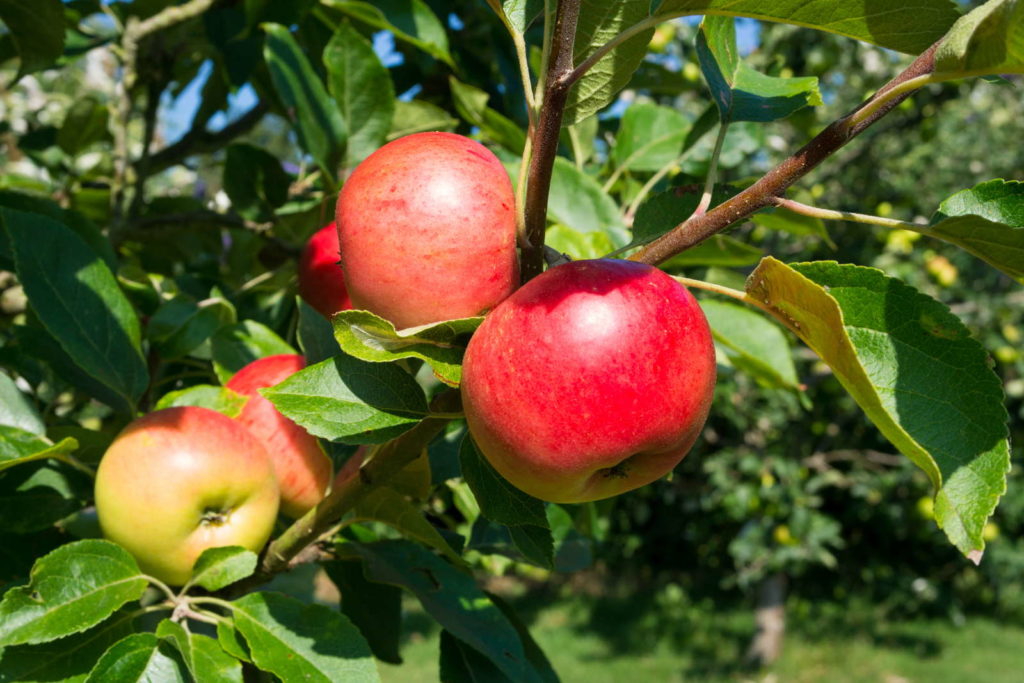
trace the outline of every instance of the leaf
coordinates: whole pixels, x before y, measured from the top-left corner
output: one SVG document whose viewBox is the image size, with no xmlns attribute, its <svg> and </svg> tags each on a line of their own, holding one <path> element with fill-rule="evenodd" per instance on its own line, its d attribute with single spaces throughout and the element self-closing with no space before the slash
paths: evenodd
<svg viewBox="0 0 1024 683">
<path fill-rule="evenodd" d="M 26 3 L 22 0 L 0 0 L 0 18 L 6 26 L 12 38 L 21 62 L 15 81 L 25 75 L 39 71 L 53 65 L 63 53 L 65 37 L 64 9 L 60 0 L 35 0 L 31 3 Z"/>
<path fill-rule="evenodd" d="M 238 546 L 225 546 L 205 549 L 197 560 L 194 566 L 192 576 L 186 587 L 197 585 L 209 591 L 214 592 L 249 576 L 255 571 L 258 561 L 258 557 L 254 552 Z"/>
<path fill-rule="evenodd" d="M 396 39 L 408 43 L 454 68 L 455 64 L 449 52 L 448 40 L 442 23 L 423 0 L 376 0 L 372 3 L 341 0 L 320 0 L 325 5 L 339 10 L 346 14 L 375 28 L 392 32 Z"/>
<path fill-rule="evenodd" d="M 565 253 L 571 258 L 575 260 L 600 258 L 614 251 L 615 246 L 607 235 L 601 232 L 592 232 L 582 233 L 563 225 L 554 225 L 547 230 L 545 236 L 545 245 L 561 253 Z"/>
<path fill-rule="evenodd" d="M 543 527 L 532 525 L 517 525 L 508 527 L 512 542 L 528 561 L 547 569 L 554 569 L 554 543 L 551 531 Z"/>
<path fill-rule="evenodd" d="M 87 243 L 96 254 L 100 256 L 112 271 L 117 271 L 118 262 L 110 243 L 99 228 L 84 215 L 77 211 L 63 208 L 53 201 L 38 196 L 5 190 L 0 190 L 0 206 L 30 213 L 41 214 L 62 224 L 73 231 Z M 4 232 L 0 228 L 0 263 L 4 260 L 5 253 L 9 248 Z"/>
<path fill-rule="evenodd" d="M 271 221 L 274 217 L 274 210 L 286 202 L 291 178 L 283 169 L 280 160 L 263 149 L 243 143 L 236 143 L 227 146 L 223 172 L 223 189 L 230 199 L 233 208 L 243 217 L 253 221 L 262 222 Z"/>
<path fill-rule="evenodd" d="M 189 632 L 179 624 L 165 619 L 157 626 L 156 635 L 171 642 L 176 647 L 193 679 L 205 683 L 243 683 L 242 669 L 238 660 L 226 653 L 216 641 L 208 636 Z"/>
<path fill-rule="evenodd" d="M 448 557 L 456 564 L 460 564 L 464 561 L 451 547 L 432 524 L 428 522 L 419 508 L 408 501 L 399 493 L 386 487 L 381 487 L 366 495 L 357 503 L 347 521 L 378 521 L 392 527 L 406 537 L 434 548 Z"/>
<path fill-rule="evenodd" d="M 338 354 L 341 349 L 334 336 L 334 331 L 331 323 L 326 318 L 300 298 L 296 297 L 299 314 L 297 333 L 298 342 L 308 365 L 312 365 L 329 359 Z"/>
<path fill-rule="evenodd" d="M 66 154 L 74 156 L 90 145 L 102 139 L 108 135 L 108 108 L 94 97 L 87 96 L 73 101 L 57 134 L 57 144 Z"/>
<path fill-rule="evenodd" d="M 968 329 L 943 305 L 876 269 L 825 262 L 787 266 L 768 256 L 748 279 L 748 294 L 773 308 L 781 319 L 831 367 L 836 377 L 887 439 L 926 473 L 936 488 L 935 521 L 963 554 L 983 549 L 982 528 L 1005 490 L 1009 459 L 1006 416 L 1000 382 L 992 370 L 984 349 L 970 337 Z"/>
<path fill-rule="evenodd" d="M 954 194 L 941 203 L 925 233 L 961 247 L 1024 284 L 1024 182 L 997 180 L 988 181 Z"/>
<path fill-rule="evenodd" d="M 37 461 L 12 469 L 0 477 L 0 523 L 5 533 L 24 534 L 46 530 L 65 517 L 81 509 L 91 490 L 91 480 L 77 471 L 59 467 L 54 464 Z"/>
<path fill-rule="evenodd" d="M 340 354 L 331 359 L 303 369 L 276 386 L 259 390 L 286 416 L 315 436 L 345 443 L 382 443 L 408 430 L 425 416 L 428 410 L 425 396 L 413 377 L 394 364 L 369 363 L 345 354 Z"/>
<path fill-rule="evenodd" d="M 114 644 L 100 659 L 90 673 L 85 683 L 109 683 L 113 681 L 120 683 L 159 681 L 161 683 L 185 683 L 189 680 L 182 662 L 171 644 L 151 633 L 135 633 Z"/>
<path fill-rule="evenodd" d="M 330 98 L 315 71 L 286 27 L 278 24 L 269 23 L 263 25 L 266 35 L 264 54 L 274 86 L 294 125 L 300 146 L 313 157 L 324 172 L 330 177 L 334 177 L 345 152 L 347 133 L 346 124 L 334 100 Z"/>
<path fill-rule="evenodd" d="M 244 320 L 238 323 L 221 328 L 211 339 L 211 347 L 214 369 L 221 382 L 226 383 L 237 372 L 247 365 L 264 357 L 283 354 L 290 355 L 296 354 L 296 350 L 268 327 L 254 320 Z"/>
<path fill-rule="evenodd" d="M 513 681 L 527 681 L 536 679 L 526 660 L 518 634 L 502 613 L 478 587 L 471 576 L 460 571 L 421 546 L 405 540 L 386 540 L 370 544 L 344 543 L 336 546 L 340 557 L 362 559 L 366 564 L 366 575 L 370 580 L 403 587 L 416 595 L 425 610 L 445 628 L 485 656 Z"/>
<path fill-rule="evenodd" d="M 66 438 L 54 445 L 43 436 L 5 425 L 0 425 L 0 472 L 15 465 L 50 458 L 60 458 L 75 451 L 78 447 L 78 442 L 73 438 Z"/>
<path fill-rule="evenodd" d="M 488 4 L 500 15 L 506 19 L 511 30 L 519 34 L 524 34 L 531 24 L 544 10 L 544 0 L 488 0 Z"/>
<path fill-rule="evenodd" d="M 991 0 L 960 18 L 949 31 L 935 53 L 935 75 L 954 79 L 958 74 L 969 75 L 1024 73 L 1024 3 L 1019 0 Z"/>
<path fill-rule="evenodd" d="M 334 98 L 347 125 L 349 133 L 345 164 L 349 167 L 355 166 L 384 143 L 391 126 L 395 108 L 395 95 L 390 73 L 381 62 L 369 41 L 368 41 L 345 20 L 336 30 L 324 50 L 323 61 L 328 73 L 328 90 Z"/>
<path fill-rule="evenodd" d="M 246 662 L 252 662 L 251 654 L 243 637 L 234 626 L 232 622 L 222 620 L 217 623 L 216 629 L 218 642 L 223 650 L 232 656 Z"/>
<path fill-rule="evenodd" d="M 444 321 L 398 331 L 391 322 L 367 311 L 357 310 L 347 310 L 337 313 L 333 318 L 334 333 L 337 341 L 345 353 L 365 361 L 378 363 L 389 362 L 405 358 L 418 358 L 429 363 L 439 379 L 452 386 L 457 386 L 461 380 L 461 363 L 468 337 L 483 321 L 483 317 L 477 317 Z"/>
<path fill-rule="evenodd" d="M 592 177 L 579 170 L 574 163 L 563 157 L 556 157 L 553 168 L 548 209 L 552 217 L 559 222 L 581 233 L 603 232 L 618 246 L 628 242 L 628 232 L 625 228 L 616 203 L 602 188 L 600 184 Z"/>
<path fill-rule="evenodd" d="M 29 585 L 8 590 L 0 604 L 0 647 L 13 645 L 42 643 L 83 631 L 105 620 L 124 604 L 142 596 L 148 581 L 142 576 L 134 559 L 127 551 L 112 543 L 100 540 L 82 540 L 62 546 L 36 561 L 32 569 Z"/>
<path fill-rule="evenodd" d="M 182 390 L 174 391 L 164 395 L 156 404 L 155 410 L 160 410 L 171 407 L 192 406 L 197 406 L 211 409 L 233 418 L 239 416 L 248 401 L 248 397 L 239 394 L 225 387 L 210 385 L 196 385 Z"/>
<path fill-rule="evenodd" d="M 711 300 L 701 300 L 700 305 L 709 323 L 715 341 L 725 348 L 727 357 L 734 366 L 750 374 L 764 386 L 796 389 L 799 384 L 789 345 L 781 329 L 762 314 L 736 304 Z"/>
<path fill-rule="evenodd" d="M 809 235 L 819 237 L 835 250 L 836 246 L 829 235 L 823 220 L 819 218 L 804 215 L 782 208 L 774 208 L 754 215 L 750 218 L 754 223 L 769 230 L 778 231 L 800 236 Z"/>
<path fill-rule="evenodd" d="M 463 477 L 472 490 L 479 504 L 483 515 L 494 522 L 511 526 L 532 525 L 548 529 L 548 522 L 543 502 L 517 489 L 500 476 L 481 453 L 471 437 L 467 433 L 462 442 L 459 458 Z"/>
<path fill-rule="evenodd" d="M 1 208 L 0 220 L 11 242 L 19 277 L 34 311 L 47 330 L 80 368 L 122 397 L 133 406 L 148 386 L 148 374 L 141 350 L 141 334 L 138 319 L 106 264 L 96 256 L 85 242 L 67 227 L 45 216 Z"/>
<path fill-rule="evenodd" d="M 223 327 L 235 323 L 236 313 L 233 304 L 221 297 L 211 297 L 197 303 L 184 296 L 180 296 L 164 303 L 150 319 L 147 328 L 147 337 L 154 342 L 162 358 L 169 360 L 184 357 L 195 351 Z"/>
<path fill-rule="evenodd" d="M 430 131 L 453 131 L 458 124 L 458 120 L 450 116 L 447 111 L 428 102 L 420 100 L 406 101 L 395 101 L 395 111 L 390 132 L 387 137 L 389 141 L 414 133 Z"/>
<path fill-rule="evenodd" d="M 279 593 L 259 592 L 246 595 L 232 603 L 235 626 L 247 641 L 254 663 L 261 669 L 274 674 L 284 681 L 321 681 L 328 683 L 339 681 L 379 681 L 379 676 L 368 645 L 362 635 L 343 614 L 321 605 L 305 603 Z"/>
<path fill-rule="evenodd" d="M 341 610 L 353 623 L 367 640 L 375 657 L 388 663 L 401 664 L 402 660 L 399 650 L 402 628 L 401 589 L 395 586 L 369 581 L 364 575 L 362 561 L 332 561 L 323 565 L 326 572 L 341 594 Z"/>
<path fill-rule="evenodd" d="M 634 218 L 632 241 L 628 244 L 629 248 L 645 245 L 673 229 L 691 216 L 699 204 L 702 193 L 696 186 L 684 186 L 670 189 L 664 192 L 653 194 L 640 205 Z M 734 194 L 733 190 L 717 188 L 712 195 L 711 207 L 715 206 Z"/>
<path fill-rule="evenodd" d="M 449 84 L 454 104 L 461 117 L 470 124 L 479 128 L 484 137 L 517 154 L 523 151 L 526 139 L 525 132 L 513 121 L 487 106 L 490 96 L 483 90 L 461 82 L 453 76 L 449 76 Z"/>
<path fill-rule="evenodd" d="M 683 252 L 673 257 L 660 266 L 664 269 L 669 270 L 691 266 L 709 266 L 732 267 L 753 265 L 761 259 L 763 253 L 759 248 L 726 235 L 718 234 Z"/>
<path fill-rule="evenodd" d="M 679 158 L 683 150 L 683 143 L 690 129 L 690 123 L 680 112 L 668 107 L 646 102 L 641 102 L 630 105 L 622 116 L 612 153 L 616 166 L 639 172 L 655 172 Z"/>
<path fill-rule="evenodd" d="M 5 372 L 0 372 L 0 425 L 14 427 L 35 434 L 41 435 L 45 433 L 45 426 L 38 412 L 29 397 L 18 388 L 14 381 Z"/>
</svg>

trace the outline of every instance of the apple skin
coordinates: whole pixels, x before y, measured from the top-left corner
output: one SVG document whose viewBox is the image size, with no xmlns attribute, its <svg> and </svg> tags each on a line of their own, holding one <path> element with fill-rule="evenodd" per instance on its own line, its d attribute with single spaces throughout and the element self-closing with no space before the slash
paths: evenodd
<svg viewBox="0 0 1024 683">
<path fill-rule="evenodd" d="M 515 201 L 511 182 L 499 160 L 484 146 L 463 136 L 439 132 L 413 134 L 388 143 L 366 158 L 354 171 L 339 193 L 336 216 L 345 282 L 354 307 L 370 311 L 392 322 L 399 329 L 450 319 L 476 316 L 494 307 L 518 286 L 519 276 L 516 248 Z"/>
<path fill-rule="evenodd" d="M 298 272 L 298 287 L 300 296 L 313 308 L 329 319 L 335 312 L 351 309 L 352 305 L 345 285 L 343 273 L 339 264 L 339 244 L 336 224 L 333 222 L 314 233 L 307 242 L 300 257 Z"/>
<path fill-rule="evenodd" d="M 130 423 L 114 440 L 102 458 L 96 477 L 95 498 L 99 522 L 105 537 L 125 547 L 138 560 L 142 571 L 170 585 L 184 585 L 192 575 L 193 564 L 207 548 L 235 545 L 259 552 L 271 535 L 277 516 L 279 501 L 278 487 L 270 457 L 262 445 L 242 425 L 220 413 L 202 407 L 176 407 L 153 412 Z"/>
<path fill-rule="evenodd" d="M 647 484 L 666 474 L 685 456 L 697 438 L 708 414 L 716 378 L 715 353 L 709 326 L 695 299 L 684 286 L 652 266 L 617 260 L 576 261 L 550 269 L 529 282 L 494 309 L 470 340 L 464 360 L 461 390 L 470 433 L 490 464 L 511 483 L 536 498 L 559 503 L 576 503 L 606 498 Z"/>
<path fill-rule="evenodd" d="M 300 426 L 279 412 L 270 401 L 259 394 L 258 389 L 276 385 L 306 366 L 302 355 L 282 354 L 259 359 L 243 367 L 227 382 L 226 387 L 249 398 L 243 410 L 235 419 L 245 426 L 267 450 L 273 463 L 280 489 L 282 514 L 294 518 L 300 517 L 320 501 L 331 481 L 333 465 L 316 438 Z"/>
</svg>

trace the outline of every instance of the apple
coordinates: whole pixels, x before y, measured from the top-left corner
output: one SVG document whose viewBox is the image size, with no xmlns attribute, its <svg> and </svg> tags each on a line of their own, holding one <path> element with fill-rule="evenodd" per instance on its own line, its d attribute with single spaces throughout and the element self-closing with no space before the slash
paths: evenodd
<svg viewBox="0 0 1024 683">
<path fill-rule="evenodd" d="M 271 459 L 262 444 L 239 423 L 213 410 L 192 406 L 163 409 L 134 420 L 117 436 L 103 456 L 96 475 L 95 498 L 100 527 L 107 538 L 125 547 L 138 561 L 143 572 L 171 585 L 183 585 L 190 578 L 195 561 L 206 548 L 225 546 L 242 546 L 257 553 L 268 540 L 275 524 L 279 503 L 279 493 Z"/>
<path fill-rule="evenodd" d="M 318 440 L 303 428 L 279 412 L 271 402 L 258 393 L 259 389 L 275 385 L 305 367 L 305 360 L 301 355 L 283 354 L 262 358 L 250 363 L 238 371 L 224 386 L 249 398 L 242 412 L 235 418 L 251 432 L 269 452 L 279 483 L 281 499 L 281 511 L 288 517 L 299 518 L 320 501 L 331 482 L 333 464 L 322 448 Z"/>
<path fill-rule="evenodd" d="M 471 338 L 464 359 L 461 391 L 470 433 L 491 465 L 513 485 L 540 499 L 562 503 L 577 503 L 605 498 L 645 485 L 665 475 L 684 457 L 698 437 L 707 416 L 716 379 L 715 353 L 709 326 L 695 299 L 684 286 L 656 268 L 632 262 L 608 259 L 573 262 L 553 268 L 536 277 L 495 308 Z"/>
<path fill-rule="evenodd" d="M 298 287 L 300 296 L 312 307 L 328 318 L 338 311 L 352 309 L 352 304 L 345 286 L 343 273 L 339 264 L 339 244 L 336 224 L 332 222 L 314 233 L 307 242 L 301 254 L 298 271 Z"/>
<path fill-rule="evenodd" d="M 344 280 L 354 306 L 390 320 L 399 329 L 445 320 L 478 315 L 494 307 L 519 285 L 516 249 L 515 203 L 511 182 L 501 162 L 484 146 L 463 136 L 440 132 L 407 135 L 383 146 L 358 165 L 339 193 L 336 215 Z"/>
</svg>

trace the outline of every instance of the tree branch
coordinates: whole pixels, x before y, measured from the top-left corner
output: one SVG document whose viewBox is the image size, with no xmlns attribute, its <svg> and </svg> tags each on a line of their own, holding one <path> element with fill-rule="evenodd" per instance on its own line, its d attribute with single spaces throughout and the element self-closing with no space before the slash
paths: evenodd
<svg viewBox="0 0 1024 683">
<path fill-rule="evenodd" d="M 149 161 L 150 173 L 157 173 L 181 162 L 191 155 L 218 150 L 231 140 L 247 132 L 260 122 L 269 110 L 269 105 L 261 100 L 245 114 L 219 131 L 210 133 L 203 128 L 194 128 L 184 135 L 180 140 L 152 155 Z"/>
<path fill-rule="evenodd" d="M 934 69 L 934 55 L 938 42 L 921 55 L 905 70 L 854 111 L 833 123 L 798 151 L 775 167 L 753 185 L 703 215 L 693 217 L 630 256 L 631 260 L 656 265 L 718 233 L 730 225 L 771 205 L 789 187 L 907 98 L 913 91 L 900 89 L 895 96 L 889 96 L 889 91 L 899 88 L 909 81 L 930 74 Z"/>
</svg>

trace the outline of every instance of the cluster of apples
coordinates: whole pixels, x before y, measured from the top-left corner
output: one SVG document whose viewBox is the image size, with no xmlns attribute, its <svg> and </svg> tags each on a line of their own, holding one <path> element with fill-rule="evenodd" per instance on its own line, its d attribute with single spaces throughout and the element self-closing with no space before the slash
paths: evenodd
<svg viewBox="0 0 1024 683">
<path fill-rule="evenodd" d="M 715 356 L 710 331 L 699 305 L 685 287 L 654 267 L 612 259 L 578 261 L 554 267 L 519 288 L 514 192 L 506 170 L 491 152 L 474 140 L 448 133 L 421 133 L 398 139 L 377 150 L 358 166 L 340 191 L 335 222 L 313 234 L 299 262 L 299 291 L 305 300 L 326 316 L 351 307 L 368 310 L 404 328 L 484 314 L 486 318 L 471 339 L 465 355 L 461 391 L 470 434 L 493 467 L 516 487 L 543 500 L 568 503 L 602 499 L 649 483 L 669 472 L 689 451 L 705 422 L 715 382 Z M 301 358 L 260 360 L 238 373 L 227 386 L 252 397 L 237 421 L 196 407 L 159 411 L 130 424 L 106 453 L 97 477 L 97 506 L 104 533 L 133 552 L 148 571 L 173 583 L 185 582 L 201 550 L 230 543 L 258 550 L 270 535 L 280 498 L 283 512 L 297 516 L 319 501 L 331 478 L 330 465 L 315 439 L 279 414 L 255 389 L 277 383 L 301 367 Z M 190 512 L 163 519 L 151 513 L 159 496 L 179 502 L 161 508 L 181 510 L 183 496 L 194 500 Z M 167 475 L 153 490 L 151 460 L 158 459 Z M 247 528 L 229 535 L 224 529 L 237 524 Z"/>
</svg>

